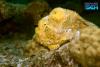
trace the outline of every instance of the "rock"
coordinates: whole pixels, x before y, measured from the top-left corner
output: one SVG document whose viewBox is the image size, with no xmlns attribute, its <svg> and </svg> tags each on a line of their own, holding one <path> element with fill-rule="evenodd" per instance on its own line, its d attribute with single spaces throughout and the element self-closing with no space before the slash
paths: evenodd
<svg viewBox="0 0 100 67">
<path fill-rule="evenodd" d="M 27 5 L 26 11 L 25 9 L 24 14 L 27 18 L 31 19 L 29 18 L 32 18 L 32 22 L 35 23 L 33 24 L 37 26 L 38 22 L 40 19 L 48 14 L 50 8 L 49 7 L 47 3 L 45 2 L 37 2 L 39 1 L 35 2 L 34 1 L 30 3 Z"/>
<path fill-rule="evenodd" d="M 14 7 L 10 5 L 7 5 L 9 4 L 4 1 L 0 1 L 0 21 L 7 19 L 11 17 L 12 17 L 14 11 Z"/>
<path fill-rule="evenodd" d="M 0 0 L 0 35 L 4 34 L 8 34 L 14 32 L 18 30 L 18 27 L 17 26 L 19 21 L 20 21 L 22 20 L 17 20 L 19 14 L 21 14 L 24 10 L 25 6 L 24 8 L 24 5 L 18 4 L 6 3 L 8 2 L 1 0 L 3 1 Z M 16 19 L 16 20 L 15 21 L 15 19 Z"/>
</svg>

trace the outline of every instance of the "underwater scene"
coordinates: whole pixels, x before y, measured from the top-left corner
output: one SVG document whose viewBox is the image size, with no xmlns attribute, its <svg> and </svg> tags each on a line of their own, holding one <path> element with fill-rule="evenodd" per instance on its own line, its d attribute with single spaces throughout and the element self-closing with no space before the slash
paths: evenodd
<svg viewBox="0 0 100 67">
<path fill-rule="evenodd" d="M 0 0 L 0 67 L 100 67 L 100 0 Z"/>
</svg>

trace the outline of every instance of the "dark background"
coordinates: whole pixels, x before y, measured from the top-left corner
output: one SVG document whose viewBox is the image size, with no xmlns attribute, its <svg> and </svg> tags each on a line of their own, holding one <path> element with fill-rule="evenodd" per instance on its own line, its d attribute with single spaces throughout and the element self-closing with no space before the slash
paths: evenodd
<svg viewBox="0 0 100 67">
<path fill-rule="evenodd" d="M 53 8 L 60 6 L 61 7 L 62 7 L 73 10 L 77 11 L 78 13 L 86 19 L 98 25 L 99 27 L 100 25 L 100 1 L 98 0 L 6 0 L 7 2 L 18 3 L 23 4 L 27 4 L 33 1 L 40 1 L 40 2 L 42 1 L 46 1 L 52 9 Z M 99 4 L 99 10 L 97 11 L 86 11 L 84 8 L 84 3 L 86 2 L 98 2 Z"/>
</svg>

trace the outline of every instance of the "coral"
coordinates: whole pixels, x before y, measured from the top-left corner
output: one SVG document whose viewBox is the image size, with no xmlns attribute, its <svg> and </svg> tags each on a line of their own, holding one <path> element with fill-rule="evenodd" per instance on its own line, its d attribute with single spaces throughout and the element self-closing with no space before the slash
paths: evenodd
<svg viewBox="0 0 100 67">
<path fill-rule="evenodd" d="M 25 55 L 27 56 L 38 55 L 36 54 L 43 50 L 47 51 L 47 49 L 45 49 L 36 42 L 33 40 L 29 40 L 26 46 L 25 51 Z"/>
<path fill-rule="evenodd" d="M 80 32 L 78 30 L 87 27 L 85 26 L 89 26 L 88 24 L 90 23 L 86 23 L 86 21 L 82 18 L 75 12 L 71 10 L 66 9 L 58 7 L 58 8 L 53 9 L 48 16 L 45 17 L 40 20 L 38 26 L 35 31 L 35 37 L 37 41 L 38 42 L 44 46 L 48 47 L 51 51 L 52 50 L 56 49 L 62 45 L 62 44 L 67 42 L 73 38 L 75 34 L 77 36 L 79 35 L 76 33 Z"/>
<path fill-rule="evenodd" d="M 28 43 L 25 50 L 27 51 L 27 55 L 32 56 L 34 56 L 33 61 L 33 66 L 38 67 L 36 66 L 42 67 L 40 66 L 47 67 L 80 67 L 81 64 L 81 67 L 100 67 L 99 61 L 100 57 L 99 52 L 100 52 L 99 48 L 100 40 L 100 29 L 94 24 L 90 22 L 85 20 L 75 12 L 71 10 L 66 9 L 58 7 L 58 8 L 53 9 L 50 13 L 50 14 L 45 17 L 44 17 L 39 21 L 38 26 L 35 30 L 35 34 L 32 39 Z"/>
<path fill-rule="evenodd" d="M 33 67 L 34 66 L 35 67 L 39 66 L 39 67 L 43 66 L 44 67 L 78 67 L 78 65 L 70 55 L 70 52 L 69 52 L 67 44 L 62 46 L 58 49 L 54 51 L 49 51 L 42 46 L 40 46 L 37 42 L 36 44 L 35 40 L 30 40 L 26 46 L 26 50 L 25 48 L 27 54 L 26 54 L 28 57 L 28 59 L 29 57 L 32 63 L 30 65 Z"/>
<path fill-rule="evenodd" d="M 76 43 L 70 45 L 69 49 L 72 55 L 75 59 L 77 61 L 84 67 L 100 67 L 100 29 L 98 28 L 88 27 L 84 29 L 81 31 L 81 33 L 80 40 Z"/>
</svg>

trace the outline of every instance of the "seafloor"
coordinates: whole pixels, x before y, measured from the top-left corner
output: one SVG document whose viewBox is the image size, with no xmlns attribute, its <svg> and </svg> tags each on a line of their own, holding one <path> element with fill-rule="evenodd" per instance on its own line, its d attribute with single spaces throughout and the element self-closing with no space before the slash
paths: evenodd
<svg viewBox="0 0 100 67">
<path fill-rule="evenodd" d="M 70 33 L 66 33 L 70 36 L 73 36 L 73 33 L 77 33 L 76 32 L 80 30 L 83 34 L 80 36 L 80 40 L 76 43 L 73 44 L 72 41 L 74 38 L 72 38 L 72 40 L 70 38 L 66 39 L 63 41 L 64 36 L 68 37 L 68 36 L 61 34 L 56 34 L 60 36 L 62 36 L 60 38 L 56 35 L 53 27 L 52 26 L 52 25 L 55 19 L 56 20 L 54 24 L 55 29 L 60 30 L 56 23 L 59 25 L 60 21 L 62 22 L 63 12 L 60 12 L 60 10 L 56 10 L 58 11 L 57 15 L 55 15 L 56 9 L 53 13 L 52 9 L 57 7 L 57 4 L 54 5 L 50 3 L 55 3 L 56 0 L 55 1 L 51 0 L 45 1 L 40 0 L 36 1 L 34 0 L 30 2 L 27 4 L 22 4 L 23 0 L 20 4 L 15 2 L 17 2 L 18 1 L 12 2 L 7 2 L 4 0 L 0 0 L 0 67 L 100 67 L 100 28 L 97 26 L 100 26 L 99 22 L 100 20 L 100 13 L 98 12 L 94 12 L 92 13 L 84 12 L 83 8 L 79 10 L 80 3 L 75 6 L 70 8 L 71 7 L 65 7 L 66 6 L 75 5 L 76 1 L 73 0 L 71 3 L 70 0 L 66 1 L 66 2 L 64 0 L 60 1 L 61 3 L 60 5 L 59 2 L 57 2 L 59 7 L 60 6 L 66 8 L 68 8 L 74 11 L 70 11 L 67 13 L 69 16 L 70 22 L 72 22 L 70 20 L 73 19 L 72 24 L 71 29 L 75 30 Z M 53 43 L 56 45 L 57 45 L 55 42 L 56 40 L 59 41 L 59 45 L 57 47 L 53 46 L 48 46 L 47 42 L 50 38 L 46 36 L 48 35 L 52 35 L 54 39 Z M 43 18 L 48 15 L 49 15 L 51 20 L 51 22 L 47 24 L 44 23 L 48 20 L 44 20 L 40 19 Z M 77 27 L 77 24 L 73 23 L 75 21 L 77 21 L 78 19 L 81 23 L 82 21 L 82 29 L 81 29 Z M 62 23 L 60 24 L 62 25 L 61 29 L 66 28 L 67 25 Z M 48 29 L 43 25 L 47 25 L 49 31 L 44 32 L 43 30 Z M 80 19 L 81 16 L 88 20 L 81 19 L 83 18 Z M 41 36 L 42 32 L 44 35 L 44 37 Z M 75 10 L 75 17 L 74 16 L 73 17 L 74 13 Z M 55 36 L 59 38 L 56 39 L 54 36 Z M 63 11 L 63 8 L 61 8 L 61 11 Z M 82 16 L 77 15 L 78 13 Z M 91 21 L 92 22 L 88 22 L 87 20 Z M 29 2 L 26 0 L 25 0 L 25 2 Z M 40 24 L 38 23 L 39 21 L 41 23 Z M 67 32 L 63 32 L 64 34 Z M 71 46 L 68 47 L 68 44 L 69 45 Z M 64 1 L 65 3 L 62 3 Z M 42 22 L 43 22 L 42 25 L 41 22 Z M 37 29 L 37 30 L 34 29 L 38 28 Z M 46 37 L 47 39 L 47 40 L 45 39 Z M 64 44 L 67 44 L 67 47 L 66 45 Z M 81 2 L 76 2 L 79 3 Z M 59 16 L 60 18 L 57 17 Z M 46 43 L 46 47 L 45 45 Z"/>
</svg>

